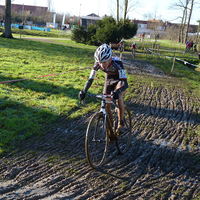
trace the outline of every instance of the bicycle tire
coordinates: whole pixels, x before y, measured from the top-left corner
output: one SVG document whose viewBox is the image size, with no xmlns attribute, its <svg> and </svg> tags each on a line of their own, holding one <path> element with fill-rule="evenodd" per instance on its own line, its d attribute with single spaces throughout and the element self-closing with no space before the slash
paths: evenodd
<svg viewBox="0 0 200 200">
<path fill-rule="evenodd" d="M 93 169 L 95 169 L 99 168 L 104 164 L 108 149 L 109 140 L 108 131 L 106 131 L 106 126 L 105 119 L 102 113 L 95 113 L 92 117 L 88 125 L 87 131 L 86 132 L 85 145 L 86 157 L 89 164 Z"/>
<path fill-rule="evenodd" d="M 124 121 L 125 129 L 125 133 L 124 133 L 119 136 L 117 142 L 116 140 L 116 145 L 119 152 L 119 153 L 124 154 L 128 149 L 130 145 L 131 139 L 132 122 L 131 115 L 129 110 L 127 106 L 125 106 Z"/>
</svg>

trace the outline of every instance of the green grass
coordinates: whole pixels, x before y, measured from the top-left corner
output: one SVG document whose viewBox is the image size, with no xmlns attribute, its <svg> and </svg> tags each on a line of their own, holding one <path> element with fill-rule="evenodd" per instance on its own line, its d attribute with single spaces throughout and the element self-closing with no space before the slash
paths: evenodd
<svg viewBox="0 0 200 200">
<path fill-rule="evenodd" d="M 91 69 L 72 71 L 87 67 L 93 66 L 93 55 L 95 48 L 91 49 L 87 49 L 87 47 L 80 48 L 71 47 L 67 47 L 60 45 L 16 39 L 8 39 L 0 38 L 0 62 L 0 82 L 19 79 L 28 79 L 28 80 L 11 83 L 0 84 L 0 151 L 12 148 L 15 142 L 25 139 L 35 134 L 39 135 L 43 133 L 45 129 L 50 124 L 56 121 L 59 116 L 69 116 L 69 113 L 76 110 L 78 106 L 78 92 L 83 88 Z M 97 76 L 97 81 L 90 90 L 94 91 L 98 84 L 99 86 L 97 91 L 101 91 L 103 86 L 104 78 L 103 72 Z M 94 107 L 85 108 L 73 113 L 76 117 L 81 115 L 89 110 L 94 109 L 95 105 L 94 103 Z M 57 75 L 38 78 L 41 76 L 51 74 L 55 74 Z"/>
<path fill-rule="evenodd" d="M 56 126 L 56 122 L 63 116 L 68 120 L 81 116 L 88 112 L 99 108 L 100 103 L 92 99 L 87 99 L 88 107 L 79 107 L 78 92 L 83 89 L 86 81 L 89 76 L 91 69 L 78 70 L 80 69 L 93 66 L 94 60 L 93 55 L 97 47 L 80 44 L 77 44 L 70 40 L 55 40 L 69 45 L 63 45 L 19 39 L 6 39 L 0 37 L 0 82 L 21 79 L 28 79 L 23 81 L 0 84 L 0 152 L 8 151 L 14 147 L 22 141 L 35 135 L 42 135 L 46 129 L 52 126 Z M 199 91 L 200 88 L 199 79 L 200 72 L 192 70 L 181 64 L 177 64 L 172 75 L 180 78 L 180 87 L 188 91 Z M 128 75 L 129 83 L 133 83 L 131 89 L 138 87 L 138 84 L 147 84 L 157 88 L 161 84 L 167 85 L 168 83 L 160 83 L 152 77 L 144 78 L 137 75 Z M 90 89 L 90 93 L 102 93 L 105 77 L 103 72 L 99 71 L 93 84 Z M 160 59 L 157 66 L 166 72 L 170 74 L 171 66 L 170 62 Z M 139 91 L 132 94 L 132 90 L 127 89 L 125 100 L 136 97 Z M 148 62 L 155 63 L 155 57 L 148 56 Z M 141 54 L 137 59 L 146 59 L 145 55 Z M 169 83 L 170 87 L 174 86 Z M 53 75 L 43 77 L 45 75 Z"/>
</svg>

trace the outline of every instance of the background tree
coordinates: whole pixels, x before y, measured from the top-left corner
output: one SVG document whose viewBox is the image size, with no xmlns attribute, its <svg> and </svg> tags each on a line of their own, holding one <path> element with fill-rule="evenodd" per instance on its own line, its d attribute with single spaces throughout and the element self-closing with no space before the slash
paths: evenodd
<svg viewBox="0 0 200 200">
<path fill-rule="evenodd" d="M 6 0 L 5 3 L 5 18 L 4 31 L 2 35 L 2 37 L 9 38 L 13 38 L 11 31 L 11 0 Z"/>
<path fill-rule="evenodd" d="M 126 17 L 128 10 L 128 0 L 124 0 L 124 22 L 125 24 Z"/>
<path fill-rule="evenodd" d="M 185 34 L 184 43 L 186 43 L 188 35 L 189 25 L 190 25 L 190 21 L 192 14 L 194 2 L 194 0 L 191 0 L 191 6 L 189 15 L 187 24 Z"/>
<path fill-rule="evenodd" d="M 192 14 L 194 8 L 195 0 L 178 0 L 178 1 L 171 4 L 170 9 L 179 10 L 182 12 L 182 15 L 177 16 L 177 20 L 179 17 L 181 20 L 180 27 L 179 25 L 178 41 L 182 43 L 185 43 L 187 41 L 189 28 L 190 22 L 190 21 Z M 188 12 L 189 10 L 189 14 L 188 16 Z"/>
<path fill-rule="evenodd" d="M 119 21 L 119 0 L 117 0 L 117 24 Z"/>
<path fill-rule="evenodd" d="M 50 12 L 54 12 L 53 4 L 53 0 L 47 0 L 47 5 L 49 13 Z"/>
<path fill-rule="evenodd" d="M 163 26 L 163 21 L 161 20 L 161 16 L 159 16 L 158 11 L 158 6 L 156 5 L 154 5 L 152 12 L 149 12 L 143 15 L 145 18 L 149 19 L 148 22 L 147 28 L 151 29 L 153 32 L 154 38 L 156 43 L 157 37 L 156 37 L 160 32 L 160 27 Z"/>
<path fill-rule="evenodd" d="M 139 7 L 141 6 L 141 1 L 139 0 L 124 0 L 124 3 L 122 7 L 121 5 L 122 10 L 124 10 L 124 14 L 123 18 L 124 22 L 124 24 L 127 18 L 128 13 L 133 11 Z"/>
</svg>

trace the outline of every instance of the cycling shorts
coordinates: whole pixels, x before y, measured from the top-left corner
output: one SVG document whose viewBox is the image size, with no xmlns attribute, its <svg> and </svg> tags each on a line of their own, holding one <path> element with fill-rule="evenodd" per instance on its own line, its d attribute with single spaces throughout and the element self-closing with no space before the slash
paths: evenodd
<svg viewBox="0 0 200 200">
<path fill-rule="evenodd" d="M 121 80 L 107 79 L 104 86 L 104 94 L 108 94 L 107 95 L 111 94 L 111 92 L 116 90 L 116 89 L 120 88 L 122 84 L 121 85 Z"/>
</svg>

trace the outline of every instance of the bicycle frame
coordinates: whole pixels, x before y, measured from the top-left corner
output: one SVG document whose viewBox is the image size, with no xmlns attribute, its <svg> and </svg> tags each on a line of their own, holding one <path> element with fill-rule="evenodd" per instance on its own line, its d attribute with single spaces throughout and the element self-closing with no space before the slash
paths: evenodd
<svg viewBox="0 0 200 200">
<path fill-rule="evenodd" d="M 110 121 L 114 119 L 110 119 L 110 117 L 106 111 L 106 107 L 105 109 L 106 104 L 111 103 L 113 103 L 115 105 L 117 104 L 112 101 L 109 101 L 105 99 L 102 99 L 101 105 L 100 112 L 102 112 L 104 116 L 106 124 L 105 123 L 104 126 L 105 128 L 105 124 L 107 126 L 110 132 L 110 134 L 109 132 L 110 136 L 114 136 L 115 135 L 115 131 L 112 124 L 114 124 Z"/>
<path fill-rule="evenodd" d="M 110 132 L 110 136 L 115 136 L 115 131 L 112 125 L 111 120 L 107 112 L 106 111 L 106 104 L 112 103 L 115 107 L 119 108 L 120 107 L 116 104 L 116 100 L 114 99 L 110 100 L 112 101 L 106 99 L 108 98 L 112 98 L 111 95 L 89 95 L 89 94 L 86 96 L 93 97 L 101 99 L 101 107 L 99 112 L 103 113 L 103 116 L 104 114 L 106 124 L 104 124 L 104 128 L 105 127 L 107 126 Z M 84 104 L 86 103 L 84 102 L 83 102 Z"/>
</svg>

